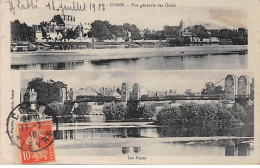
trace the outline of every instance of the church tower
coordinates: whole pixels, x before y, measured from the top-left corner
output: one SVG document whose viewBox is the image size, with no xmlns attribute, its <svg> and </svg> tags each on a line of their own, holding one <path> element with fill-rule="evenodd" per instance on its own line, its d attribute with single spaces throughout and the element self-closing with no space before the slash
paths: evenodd
<svg viewBox="0 0 260 168">
<path fill-rule="evenodd" d="M 183 21 L 182 19 L 179 25 L 180 29 L 180 36 L 183 37 L 184 27 L 185 29 L 185 23 Z"/>
<path fill-rule="evenodd" d="M 185 27 L 185 22 L 184 24 L 183 20 L 181 20 L 180 25 L 179 25 L 181 30 L 183 31 Z"/>
</svg>

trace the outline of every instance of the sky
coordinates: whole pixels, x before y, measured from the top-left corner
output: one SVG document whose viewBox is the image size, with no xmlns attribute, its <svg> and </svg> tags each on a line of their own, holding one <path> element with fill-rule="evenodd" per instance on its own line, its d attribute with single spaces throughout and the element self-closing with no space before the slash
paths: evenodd
<svg viewBox="0 0 260 168">
<path fill-rule="evenodd" d="M 120 87 L 123 82 L 127 82 L 130 88 L 134 83 L 138 83 L 141 87 L 141 93 L 147 93 L 147 91 L 165 91 L 170 89 L 174 90 L 176 89 L 178 93 L 184 93 L 185 89 L 190 89 L 194 92 L 200 92 L 207 82 L 211 82 L 216 83 L 225 78 L 231 72 L 221 71 L 206 71 L 208 72 L 200 71 L 202 72 L 194 71 L 144 71 L 140 72 L 114 71 L 94 71 L 90 72 L 78 71 L 56 71 L 52 72 L 48 71 L 40 72 L 38 71 L 34 72 L 32 71 L 30 72 L 25 71 L 21 73 L 21 88 L 26 88 L 29 81 L 36 77 L 42 77 L 46 81 L 52 79 L 55 81 L 61 81 L 67 84 L 68 88 L 80 89 L 81 88 L 91 87 L 97 89 L 104 87 Z M 246 73 L 242 71 L 237 71 L 231 73 L 235 75 L 235 76 L 246 75 L 250 77 L 253 77 L 251 73 Z M 217 84 L 224 86 L 224 80 Z"/>
<path fill-rule="evenodd" d="M 105 11 L 96 10 L 95 14 L 94 12 L 89 10 L 84 12 L 78 11 L 65 12 L 65 14 L 70 14 L 76 17 L 76 23 L 90 23 L 96 20 L 106 20 L 113 24 L 119 25 L 127 22 L 133 24 L 135 24 L 141 29 L 147 28 L 155 30 L 162 30 L 165 25 L 175 26 L 179 25 L 180 21 L 183 20 L 187 26 L 198 24 L 202 24 L 208 28 L 237 28 L 242 27 L 247 28 L 247 10 L 242 8 L 234 8 L 201 7 L 180 7 L 168 8 L 164 7 L 160 8 L 159 7 L 151 8 L 133 8 L 129 2 L 129 7 L 121 8 L 109 7 L 109 3 L 106 3 Z M 21 10 L 15 9 L 15 15 L 11 15 L 11 20 L 19 19 L 22 22 L 24 22 L 30 25 L 34 24 L 38 24 L 42 21 L 50 21 L 54 14 L 61 14 L 61 11 L 56 11 L 50 10 L 45 7 L 38 7 L 38 9 L 25 10 Z"/>
</svg>

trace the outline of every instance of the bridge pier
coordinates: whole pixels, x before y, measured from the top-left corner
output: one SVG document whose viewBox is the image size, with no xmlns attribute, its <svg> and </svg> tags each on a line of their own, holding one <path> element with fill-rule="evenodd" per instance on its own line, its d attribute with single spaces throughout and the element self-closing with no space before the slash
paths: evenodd
<svg viewBox="0 0 260 168">
<path fill-rule="evenodd" d="M 129 109 L 130 113 L 131 116 L 129 117 L 134 118 L 139 118 L 140 116 L 141 115 L 139 109 L 138 111 L 139 103 L 141 102 L 137 101 L 133 101 L 129 100 L 126 105 L 127 105 L 128 109 Z"/>
<path fill-rule="evenodd" d="M 235 102 L 243 106 L 243 107 L 247 105 L 249 100 L 250 99 L 246 97 L 244 98 L 243 98 L 239 97 L 241 98 L 237 97 L 235 98 Z"/>
<path fill-rule="evenodd" d="M 250 98 L 250 89 L 251 91 L 249 80 L 247 76 L 243 75 L 239 76 L 239 78 L 238 78 L 233 75 L 227 75 L 225 79 L 224 97 L 224 101 L 223 103 L 227 104 L 231 104 L 238 103 L 242 105 L 243 106 L 247 105 L 248 101 Z"/>
</svg>

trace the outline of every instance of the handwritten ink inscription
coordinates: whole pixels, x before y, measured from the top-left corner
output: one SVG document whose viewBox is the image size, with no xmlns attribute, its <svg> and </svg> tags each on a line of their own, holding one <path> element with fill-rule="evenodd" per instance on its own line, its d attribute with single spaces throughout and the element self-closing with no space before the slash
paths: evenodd
<svg viewBox="0 0 260 168">
<path fill-rule="evenodd" d="M 108 4 L 102 3 L 92 2 L 88 2 L 81 0 L 74 0 L 70 2 L 64 3 L 61 1 L 57 2 L 56 0 L 42 0 L 44 6 L 40 6 L 39 1 L 41 0 L 8 0 L 9 2 L 9 9 L 11 13 L 15 15 L 16 14 L 16 10 L 21 10 L 19 11 L 26 10 L 33 10 L 41 8 L 41 7 L 46 8 L 49 10 L 55 11 L 59 11 L 64 15 L 66 11 L 83 12 L 91 11 L 95 13 L 97 11 L 105 11 L 106 7 L 115 8 L 123 8 L 127 7 L 136 8 L 156 8 L 154 7 L 160 8 L 164 7 L 167 8 L 172 7 L 176 7 L 176 3 L 164 3 L 166 4 L 158 3 L 159 4 L 151 3 L 131 3 L 127 4 L 123 3 L 106 3 Z"/>
<path fill-rule="evenodd" d="M 33 9 L 38 9 L 38 8 L 37 4 L 38 0 L 27 0 L 22 2 L 21 0 L 18 0 L 16 5 L 15 6 L 12 0 L 9 0 L 9 9 L 12 14 L 15 14 L 15 8 L 20 9 L 18 10 Z"/>
<path fill-rule="evenodd" d="M 103 3 L 88 3 L 76 1 L 72 1 L 71 3 L 65 3 L 67 4 L 61 3 L 63 2 L 58 3 L 53 0 L 49 1 L 47 1 L 44 6 L 45 7 L 50 10 L 59 11 L 61 11 L 64 16 L 66 10 L 67 11 L 77 11 L 84 12 L 89 10 L 90 11 L 96 12 L 96 10 L 103 11 L 105 11 L 105 4 Z M 13 0 L 9 0 L 9 11 L 13 14 L 15 15 L 16 14 L 16 10 L 28 10 L 39 9 L 38 4 L 39 0 L 16 0 L 18 1 Z"/>
</svg>

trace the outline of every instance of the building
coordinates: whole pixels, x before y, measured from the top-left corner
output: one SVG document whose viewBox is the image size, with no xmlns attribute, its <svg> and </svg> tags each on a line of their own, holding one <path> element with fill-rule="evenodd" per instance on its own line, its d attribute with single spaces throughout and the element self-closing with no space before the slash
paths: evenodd
<svg viewBox="0 0 260 168">
<path fill-rule="evenodd" d="M 166 91 L 155 91 L 157 92 L 153 91 L 148 91 L 148 94 L 147 92 L 148 97 L 165 97 L 167 93 Z"/>
<path fill-rule="evenodd" d="M 201 43 L 202 41 L 202 39 L 201 38 L 196 36 L 197 35 L 192 35 L 194 36 L 190 37 L 191 43 Z"/>
<path fill-rule="evenodd" d="M 25 102 L 24 97 L 24 95 L 28 92 L 27 89 L 28 88 L 20 88 L 20 103 L 24 103 Z"/>
<path fill-rule="evenodd" d="M 74 16 L 70 15 L 55 15 L 51 21 L 52 22 L 56 23 L 58 26 L 62 26 L 66 28 L 64 29 L 75 29 L 78 25 L 76 23 L 76 18 Z"/>
<path fill-rule="evenodd" d="M 67 96 L 70 101 L 76 100 L 77 96 L 112 96 L 117 98 L 121 98 L 121 95 L 120 94 L 116 92 L 116 90 L 111 88 L 103 87 L 99 89 L 96 89 L 89 87 L 85 88 L 83 88 L 75 90 L 71 88 L 67 93 Z"/>
<path fill-rule="evenodd" d="M 52 19 L 48 22 L 43 21 L 43 22 L 40 23 L 40 25 L 33 25 L 35 31 L 36 41 L 37 42 L 54 41 L 58 41 L 64 38 L 64 31 L 65 31 L 69 29 L 75 30 L 74 29 L 81 26 L 82 25 L 76 24 L 76 19 L 74 16 L 70 15 L 54 15 Z M 81 31 L 81 36 L 83 36 L 85 30 L 86 32 L 88 28 L 83 28 L 83 25 Z"/>
<path fill-rule="evenodd" d="M 182 33 L 182 37 L 187 37 L 191 38 L 193 35 L 193 33 L 188 31 L 186 28 Z"/>
<path fill-rule="evenodd" d="M 247 29 L 243 28 L 238 28 L 238 32 L 240 36 L 247 39 L 248 35 L 248 33 Z"/>
</svg>

